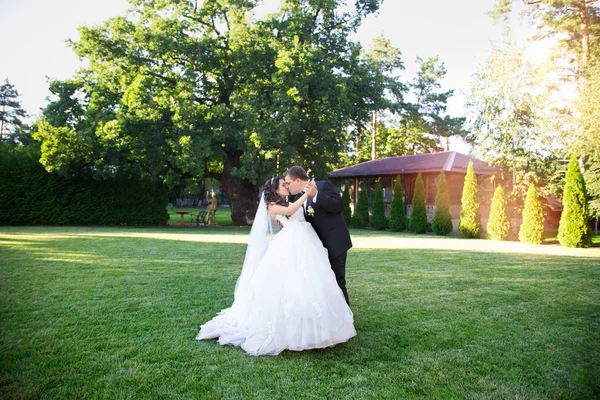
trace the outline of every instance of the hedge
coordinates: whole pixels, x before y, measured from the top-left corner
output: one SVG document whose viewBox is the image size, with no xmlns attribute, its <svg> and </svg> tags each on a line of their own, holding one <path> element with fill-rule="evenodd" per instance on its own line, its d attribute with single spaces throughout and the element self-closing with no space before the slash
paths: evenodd
<svg viewBox="0 0 600 400">
<path fill-rule="evenodd" d="M 168 191 L 162 183 L 124 177 L 107 180 L 97 180 L 92 177 L 62 177 L 55 173 L 47 173 L 39 162 L 39 152 L 36 148 L 2 145 L 0 151 L 0 224 L 9 225 L 34 225 L 38 224 L 51 225 L 165 225 L 169 217 L 166 208 L 168 201 Z"/>
</svg>

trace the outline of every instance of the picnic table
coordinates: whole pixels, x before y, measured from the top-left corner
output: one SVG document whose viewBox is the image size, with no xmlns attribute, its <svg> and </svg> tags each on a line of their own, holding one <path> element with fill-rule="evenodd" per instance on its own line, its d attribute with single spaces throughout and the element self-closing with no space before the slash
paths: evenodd
<svg viewBox="0 0 600 400">
<path fill-rule="evenodd" d="M 188 214 L 188 212 L 186 211 L 176 211 L 177 214 L 180 214 L 181 218 L 179 226 L 184 226 L 184 219 L 186 214 Z"/>
</svg>

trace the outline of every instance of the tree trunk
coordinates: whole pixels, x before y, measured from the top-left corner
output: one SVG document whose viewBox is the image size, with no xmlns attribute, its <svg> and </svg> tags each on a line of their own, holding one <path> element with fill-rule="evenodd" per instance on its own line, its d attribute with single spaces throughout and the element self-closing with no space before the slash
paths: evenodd
<svg viewBox="0 0 600 400">
<path fill-rule="evenodd" d="M 580 25 L 581 33 L 581 40 L 582 52 L 580 61 L 579 70 L 580 76 L 582 80 L 583 89 L 586 89 L 588 85 L 588 80 L 586 76 L 586 69 L 589 65 L 590 53 L 589 31 L 588 18 L 588 13 L 587 6 L 584 0 L 581 0 L 578 13 Z"/>
<path fill-rule="evenodd" d="M 231 155 L 225 160 L 223 173 L 221 174 L 220 183 L 228 198 L 231 212 L 232 221 L 234 225 L 248 225 L 252 224 L 256 211 L 258 203 L 258 187 L 244 179 L 237 177 L 231 175 L 232 168 L 239 168 L 240 164 L 241 151 Z"/>
<path fill-rule="evenodd" d="M 377 124 L 377 115 L 375 109 L 372 113 L 373 116 L 372 121 L 372 148 L 371 159 L 374 160 L 376 159 L 376 144 Z"/>
<path fill-rule="evenodd" d="M 4 125 L 4 118 L 6 111 L 6 105 L 3 105 L 3 109 L 2 118 L 0 121 L 0 142 L 1 144 L 3 139 Z"/>
<path fill-rule="evenodd" d="M 358 121 L 356 121 L 356 150 L 355 148 L 356 154 L 356 164 L 358 164 L 360 159 L 360 154 L 359 156 L 360 150 L 360 126 Z"/>
</svg>

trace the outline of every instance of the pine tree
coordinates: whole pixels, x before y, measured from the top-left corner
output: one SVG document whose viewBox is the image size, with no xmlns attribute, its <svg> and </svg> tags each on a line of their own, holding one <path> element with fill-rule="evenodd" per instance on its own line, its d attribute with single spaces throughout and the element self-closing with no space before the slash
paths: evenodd
<svg viewBox="0 0 600 400">
<path fill-rule="evenodd" d="M 489 218 L 486 230 L 487 232 L 487 238 L 493 240 L 506 240 L 508 237 L 510 232 L 511 226 L 506 210 L 506 201 L 502 187 L 498 185 L 495 190 L 491 205 Z"/>
<path fill-rule="evenodd" d="M 342 196 L 342 212 L 343 218 L 347 226 L 350 226 L 351 222 L 351 218 L 350 197 L 350 193 L 349 184 L 346 184 Z"/>
<path fill-rule="evenodd" d="M 561 244 L 568 247 L 589 247 L 591 244 L 591 231 L 588 225 L 589 212 L 587 198 L 586 186 L 577 160 L 575 154 L 573 154 L 567 171 L 563 197 L 563 209 L 559 225 L 558 239 Z"/>
<path fill-rule="evenodd" d="M 453 231 L 452 218 L 450 212 L 450 204 L 447 183 L 445 177 L 444 171 L 441 171 L 437 186 L 437 190 L 435 202 L 435 212 L 432 224 L 432 228 L 433 232 L 439 235 L 447 235 Z"/>
<path fill-rule="evenodd" d="M 463 188 L 461 203 L 461 210 L 458 230 L 463 237 L 470 238 L 479 238 L 481 233 L 482 226 L 481 228 L 480 206 L 478 192 L 477 181 L 472 162 L 469 162 Z"/>
<path fill-rule="evenodd" d="M 351 222 L 352 227 L 357 228 L 365 228 L 369 223 L 369 215 L 368 200 L 368 196 L 366 188 L 360 191 L 358 202 L 356 206 L 355 211 L 352 217 Z"/>
<path fill-rule="evenodd" d="M 17 135 L 21 130 L 23 123 L 22 119 L 26 116 L 25 110 L 22 107 L 18 99 L 19 93 L 10 82 L 6 79 L 4 84 L 0 85 L 0 143 L 6 140 L 11 136 Z"/>
<path fill-rule="evenodd" d="M 385 205 L 383 195 L 383 191 L 380 185 L 378 185 L 373 205 L 373 213 L 371 221 L 371 227 L 378 230 L 382 230 L 386 229 L 387 223 L 385 213 Z"/>
<path fill-rule="evenodd" d="M 416 179 L 414 192 L 412 202 L 412 209 L 409 224 L 409 229 L 416 233 L 425 233 L 427 230 L 427 220 L 425 200 L 425 189 L 423 180 L 420 172 L 419 172 Z"/>
<path fill-rule="evenodd" d="M 537 195 L 537 192 L 533 183 L 531 183 L 525 200 L 522 218 L 522 224 L 520 228 L 518 236 L 520 241 L 523 242 L 535 244 L 542 244 L 544 225 L 544 217 L 542 207 Z"/>
<path fill-rule="evenodd" d="M 407 222 L 404 204 L 404 193 L 402 185 L 400 176 L 398 176 L 395 183 L 390 213 L 390 229 L 393 231 L 404 231 L 407 227 Z"/>
</svg>

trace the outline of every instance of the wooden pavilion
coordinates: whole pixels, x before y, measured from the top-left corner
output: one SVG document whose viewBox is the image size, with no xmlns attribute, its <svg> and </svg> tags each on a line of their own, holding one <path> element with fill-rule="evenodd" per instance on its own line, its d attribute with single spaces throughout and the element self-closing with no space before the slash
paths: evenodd
<svg viewBox="0 0 600 400">
<path fill-rule="evenodd" d="M 393 193 L 393 182 L 399 175 L 404 189 L 407 216 L 410 216 L 412 199 L 417 175 L 421 171 L 425 187 L 425 195 L 428 218 L 431 222 L 435 209 L 435 200 L 440 171 L 444 171 L 448 186 L 450 202 L 450 209 L 455 230 L 457 229 L 464 180 L 469 162 L 473 162 L 473 166 L 478 182 L 481 205 L 482 223 L 486 224 L 489 211 L 489 204 L 493 195 L 494 185 L 490 178 L 493 173 L 500 170 L 476 158 L 453 151 L 445 152 L 383 158 L 365 162 L 333 171 L 329 176 L 330 181 L 341 189 L 348 183 L 350 186 L 353 205 L 357 203 L 359 190 L 368 190 L 369 203 L 371 208 L 373 202 L 378 183 L 382 187 L 388 215 Z"/>
</svg>

